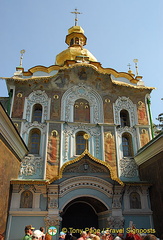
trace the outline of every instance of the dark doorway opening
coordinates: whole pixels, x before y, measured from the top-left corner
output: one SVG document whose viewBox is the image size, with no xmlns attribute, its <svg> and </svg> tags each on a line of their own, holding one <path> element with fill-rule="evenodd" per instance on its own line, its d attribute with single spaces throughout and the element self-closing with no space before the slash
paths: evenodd
<svg viewBox="0 0 163 240">
<path fill-rule="evenodd" d="M 82 229 L 84 231 L 89 228 L 93 227 L 97 229 L 98 229 L 98 215 L 96 215 L 100 212 L 106 211 L 107 210 L 106 206 L 98 200 L 90 197 L 81 197 L 71 201 L 63 210 L 62 219 L 62 229 L 65 228 L 69 231 L 73 229 L 73 235 L 78 238 L 81 235 L 78 233 L 78 229 Z"/>
<path fill-rule="evenodd" d="M 80 235 L 78 232 L 78 229 L 82 229 L 84 231 L 87 227 L 87 229 L 93 227 L 98 228 L 98 217 L 94 210 L 91 206 L 86 203 L 80 202 L 76 203 L 74 203 L 68 207 L 62 218 L 63 218 L 62 223 L 62 228 L 66 228 L 69 230 L 73 229 L 73 235 L 77 237 L 81 236 Z"/>
</svg>

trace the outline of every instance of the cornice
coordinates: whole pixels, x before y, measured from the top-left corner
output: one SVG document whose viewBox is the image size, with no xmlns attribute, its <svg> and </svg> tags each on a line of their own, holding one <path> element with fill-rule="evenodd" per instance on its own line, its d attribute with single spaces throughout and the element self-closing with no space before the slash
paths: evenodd
<svg viewBox="0 0 163 240">
<path fill-rule="evenodd" d="M 54 70 L 59 70 L 60 68 L 60 66 L 56 65 L 52 65 L 48 67 L 43 66 L 41 65 L 37 65 L 39 66 L 35 66 L 29 69 L 27 70 L 29 71 L 23 71 L 23 75 L 26 76 L 32 76 L 32 74 L 38 71 L 42 71 L 48 73 L 49 73 Z"/>
<path fill-rule="evenodd" d="M 29 211 L 25 211 L 19 210 L 21 211 L 14 211 L 12 210 L 8 213 L 12 216 L 44 216 L 48 214 L 48 211 L 31 211 L 33 210 Z"/>
<path fill-rule="evenodd" d="M 121 86 L 129 87 L 130 88 L 141 89 L 145 90 L 143 89 L 150 90 L 157 89 L 153 87 L 140 86 L 136 86 L 132 85 L 122 82 L 116 80 L 112 80 L 113 84 Z"/>
<path fill-rule="evenodd" d="M 19 77 L 15 76 L 8 78 L 2 77 L 1 79 L 9 80 L 17 82 L 35 81 L 40 80 L 47 82 L 58 74 L 57 72 L 55 75 L 49 76 L 32 76 L 34 72 L 41 71 L 47 73 L 49 73 L 53 71 L 53 70 L 62 71 L 60 70 L 72 69 L 77 67 L 81 67 L 92 68 L 97 72 L 106 75 L 112 75 L 116 78 L 125 78 L 129 80 L 130 82 L 135 84 L 139 82 L 139 79 L 143 78 L 140 76 L 133 77 L 133 74 L 128 73 L 124 72 L 118 72 L 115 70 L 111 68 L 103 68 L 99 62 L 92 62 L 86 63 L 84 62 L 80 63 L 76 63 L 76 61 L 72 60 L 68 60 L 70 61 L 66 61 L 64 66 L 52 65 L 48 67 L 42 66 L 37 66 L 30 68 L 27 72 L 23 71 L 23 76 L 25 76 L 28 78 Z M 112 83 L 116 85 L 128 87 L 130 88 L 151 90 L 156 89 L 153 87 L 149 87 L 137 85 L 132 85 L 129 83 L 127 83 L 116 80 L 111 79 Z M 29 79 L 28 77 L 29 75 Z"/>
<path fill-rule="evenodd" d="M 46 185 L 50 182 L 47 180 L 42 180 L 32 179 L 30 180 L 26 179 L 28 180 L 22 179 L 13 179 L 9 182 L 12 184 L 20 184 L 18 185 L 22 184 L 35 185 L 37 184 L 42 185 Z"/>
<path fill-rule="evenodd" d="M 123 211 L 123 215 L 151 215 L 154 213 L 149 209 L 128 209 L 127 211 L 127 209 Z"/>
</svg>

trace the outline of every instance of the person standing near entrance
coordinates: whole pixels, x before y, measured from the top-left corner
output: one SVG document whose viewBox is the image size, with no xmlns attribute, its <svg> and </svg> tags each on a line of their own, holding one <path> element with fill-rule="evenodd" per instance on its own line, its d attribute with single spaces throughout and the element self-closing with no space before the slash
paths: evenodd
<svg viewBox="0 0 163 240">
<path fill-rule="evenodd" d="M 31 240 L 32 238 L 34 227 L 33 229 L 32 225 L 29 225 L 25 227 L 25 237 L 24 235 L 23 240 Z"/>
<path fill-rule="evenodd" d="M 80 238 L 77 239 L 79 240 L 86 240 L 87 238 L 87 234 L 84 230 L 81 234 Z"/>
<path fill-rule="evenodd" d="M 123 240 L 124 238 L 123 237 L 123 233 L 117 233 L 117 236 L 113 239 L 116 240 Z"/>
<path fill-rule="evenodd" d="M 64 232 L 60 232 L 59 239 L 60 240 L 64 240 L 66 235 Z"/>
<path fill-rule="evenodd" d="M 40 231 L 42 232 L 42 240 L 45 240 L 45 232 L 44 234 L 45 230 L 44 227 L 40 227 Z"/>
</svg>

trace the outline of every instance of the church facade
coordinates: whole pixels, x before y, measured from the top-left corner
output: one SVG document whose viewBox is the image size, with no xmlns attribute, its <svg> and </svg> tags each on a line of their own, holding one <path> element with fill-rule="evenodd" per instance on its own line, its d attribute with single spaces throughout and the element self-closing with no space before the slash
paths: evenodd
<svg viewBox="0 0 163 240">
<path fill-rule="evenodd" d="M 59 230 L 69 230 L 74 233 L 78 233 L 78 229 L 88 229 L 93 226 L 101 231 L 107 228 L 112 230 L 121 229 L 125 232 L 129 231 L 129 227 L 133 224 L 139 229 L 153 229 L 152 214 L 148 192 L 150 183 L 140 181 L 138 167 L 134 158 L 138 150 L 151 140 L 152 136 L 150 119 L 149 102 L 150 94 L 153 88 L 145 86 L 141 76 L 136 76 L 130 71 L 126 73 L 109 68 L 104 68 L 88 50 L 84 48 L 87 39 L 82 28 L 78 26 L 74 26 L 69 29 L 66 38 L 68 48 L 56 56 L 56 64 L 49 67 L 35 66 L 25 72 L 22 66 L 18 67 L 13 77 L 5 79 L 9 90 L 10 117 L 28 148 L 29 152 L 22 160 L 20 169 L 19 178 L 12 180 L 12 195 L 7 227 L 7 239 L 19 240 L 23 233 L 24 226 L 31 224 L 37 229 L 41 226 L 47 227 L 54 226 Z"/>
</svg>

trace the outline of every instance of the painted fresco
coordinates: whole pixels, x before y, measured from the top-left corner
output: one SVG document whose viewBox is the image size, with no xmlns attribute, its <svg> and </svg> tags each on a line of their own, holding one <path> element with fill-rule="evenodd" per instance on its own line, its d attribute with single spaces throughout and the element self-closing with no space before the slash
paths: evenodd
<svg viewBox="0 0 163 240">
<path fill-rule="evenodd" d="M 109 164 L 112 169 L 114 177 L 116 178 L 117 177 L 117 173 L 116 156 L 116 151 L 115 142 L 115 138 L 112 134 L 111 132 L 105 132 L 104 135 L 104 140 L 105 144 L 104 142 L 105 156 L 105 161 Z"/>
<path fill-rule="evenodd" d="M 12 117 L 17 118 L 22 118 L 23 114 L 24 99 L 23 95 L 21 95 L 23 94 L 19 92 L 18 94 L 17 92 L 17 94 L 14 101 L 14 110 L 12 114 Z"/>
<path fill-rule="evenodd" d="M 84 99 L 79 99 L 75 101 L 74 108 L 74 122 L 80 122 L 89 123 L 90 121 L 90 107 L 88 101 Z"/>
<path fill-rule="evenodd" d="M 140 136 L 141 146 L 142 147 L 148 143 L 150 141 L 148 132 L 146 131 L 148 130 L 142 129 L 141 132 Z"/>
<path fill-rule="evenodd" d="M 54 129 L 51 133 L 51 135 L 49 136 L 47 152 L 47 160 L 46 171 L 46 175 L 47 179 L 51 179 L 52 178 L 57 177 L 58 173 L 58 169 L 59 153 L 59 136 L 57 131 L 55 130 Z"/>
<path fill-rule="evenodd" d="M 104 99 L 103 105 L 104 111 L 104 122 L 109 122 L 111 117 L 110 118 L 110 113 L 111 109 L 109 108 L 111 108 L 110 99 L 106 96 Z"/>
<path fill-rule="evenodd" d="M 138 113 L 138 123 L 143 125 L 147 125 L 148 123 L 147 115 L 146 111 L 146 107 L 144 103 L 140 101 L 138 103 L 138 111 L 137 109 Z"/>
<path fill-rule="evenodd" d="M 50 118 L 53 119 L 58 119 L 59 121 L 60 117 L 60 94 L 58 92 L 54 92 L 50 94 L 51 96 L 50 95 L 51 99 L 51 109 L 50 116 L 51 114 Z"/>
</svg>

